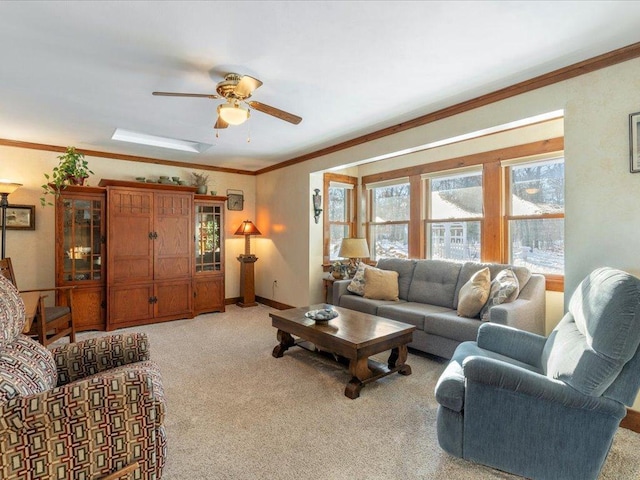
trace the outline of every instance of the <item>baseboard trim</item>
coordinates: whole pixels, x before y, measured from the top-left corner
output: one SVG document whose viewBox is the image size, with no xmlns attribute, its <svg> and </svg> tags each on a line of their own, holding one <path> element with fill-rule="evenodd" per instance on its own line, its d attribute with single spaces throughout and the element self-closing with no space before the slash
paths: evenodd
<svg viewBox="0 0 640 480">
<path fill-rule="evenodd" d="M 628 429 L 640 434 L 640 412 L 632 409 L 627 409 L 627 414 L 620 423 L 620 427 Z"/>
<path fill-rule="evenodd" d="M 280 310 L 284 310 L 288 309 L 295 308 L 295 307 L 282 303 L 269 299 L 262 297 L 256 296 L 256 301 L 260 303 L 271 307 Z"/>
<path fill-rule="evenodd" d="M 275 308 L 279 310 L 283 310 L 290 309 L 295 307 L 269 299 L 259 296 L 255 297 L 256 302 Z M 225 299 L 225 305 L 231 305 L 236 304 L 243 301 L 243 297 L 234 297 Z"/>
</svg>

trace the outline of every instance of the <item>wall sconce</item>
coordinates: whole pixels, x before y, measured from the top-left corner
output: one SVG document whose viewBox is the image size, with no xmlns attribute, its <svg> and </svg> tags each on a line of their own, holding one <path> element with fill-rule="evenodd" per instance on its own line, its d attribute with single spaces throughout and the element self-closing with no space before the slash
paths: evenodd
<svg viewBox="0 0 640 480">
<path fill-rule="evenodd" d="M 314 189 L 315 194 L 313 195 L 312 195 L 314 211 L 314 219 L 316 224 L 318 224 L 320 215 L 322 211 L 322 208 L 320 208 L 322 204 L 322 199 L 320 194 L 320 190 L 316 188 L 317 189 Z"/>
</svg>

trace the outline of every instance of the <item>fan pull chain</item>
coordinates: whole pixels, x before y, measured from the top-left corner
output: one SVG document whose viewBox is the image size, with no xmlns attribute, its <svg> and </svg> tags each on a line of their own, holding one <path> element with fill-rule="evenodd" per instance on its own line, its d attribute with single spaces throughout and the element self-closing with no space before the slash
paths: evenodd
<svg viewBox="0 0 640 480">
<path fill-rule="evenodd" d="M 247 143 L 250 143 L 251 139 L 250 124 L 250 111 L 248 108 L 247 122 L 246 120 L 247 128 Z"/>
</svg>

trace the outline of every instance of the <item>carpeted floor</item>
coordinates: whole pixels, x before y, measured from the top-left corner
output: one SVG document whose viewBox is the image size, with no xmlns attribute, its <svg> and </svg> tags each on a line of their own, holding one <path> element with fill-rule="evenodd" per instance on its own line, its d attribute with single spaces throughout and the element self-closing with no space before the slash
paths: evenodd
<svg viewBox="0 0 640 480">
<path fill-rule="evenodd" d="M 448 479 L 517 479 L 511 475 L 449 456 L 439 448 L 436 437 L 435 418 L 437 406 L 433 393 L 435 383 L 447 363 L 443 360 L 410 352 L 408 362 L 413 372 L 411 376 L 392 375 L 366 386 L 358 399 L 351 400 L 344 396 L 344 388 L 350 377 L 343 366 L 298 348 L 289 349 L 282 358 L 276 359 L 270 354 L 277 341 L 269 316 L 272 308 L 261 306 L 244 309 L 231 305 L 225 313 L 203 315 L 195 318 L 129 329 L 148 333 L 153 358 L 161 367 L 167 400 L 166 430 L 168 437 L 168 457 L 163 480 L 264 479 Z M 600 479 L 615 480 L 640 478 L 640 435 L 620 428 Z M 79 339 L 104 335 L 104 331 L 79 334 Z"/>
</svg>

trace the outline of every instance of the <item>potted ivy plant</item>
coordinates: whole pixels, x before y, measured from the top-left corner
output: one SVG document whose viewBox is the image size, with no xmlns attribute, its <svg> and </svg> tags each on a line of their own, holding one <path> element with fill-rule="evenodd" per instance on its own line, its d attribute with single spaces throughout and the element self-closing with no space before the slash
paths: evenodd
<svg viewBox="0 0 640 480">
<path fill-rule="evenodd" d="M 46 196 L 50 194 L 57 198 L 60 194 L 60 191 L 68 185 L 83 185 L 85 180 L 91 174 L 95 173 L 88 168 L 88 163 L 84 155 L 76 150 L 75 147 L 70 146 L 66 148 L 65 153 L 57 157 L 59 160 L 58 166 L 54 167 L 51 175 L 44 173 L 47 182 L 41 186 L 43 190 L 40 200 L 42 206 L 53 205 L 53 202 L 47 202 Z"/>
</svg>

